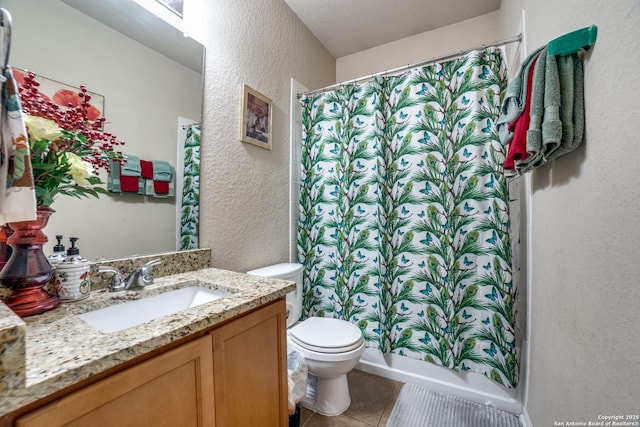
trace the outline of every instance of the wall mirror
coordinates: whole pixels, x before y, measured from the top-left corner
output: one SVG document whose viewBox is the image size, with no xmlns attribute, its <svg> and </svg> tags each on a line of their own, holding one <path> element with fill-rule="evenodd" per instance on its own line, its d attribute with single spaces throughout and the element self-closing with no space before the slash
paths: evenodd
<svg viewBox="0 0 640 427">
<path fill-rule="evenodd" d="M 199 123 L 201 119 L 204 47 L 140 5 L 138 0 L 1 0 L 1 4 L 13 15 L 13 29 L 10 65 L 31 71 L 46 78 L 76 87 L 83 84 L 91 91 L 104 96 L 104 115 L 107 121 L 106 129 L 125 142 L 122 152 L 148 160 L 166 160 L 173 166 L 178 177 L 173 197 L 161 198 L 131 193 L 80 199 L 61 196 L 51 206 L 56 210 L 45 230 L 49 240 L 44 252 L 50 254 L 56 235 L 64 235 L 63 243 L 68 246 L 68 237 L 78 237 L 81 253 L 90 260 L 115 258 L 173 251 L 180 248 L 178 231 L 181 176 L 183 153 L 182 144 L 188 125 Z M 101 173 L 104 182 L 108 179 L 106 173 Z"/>
</svg>

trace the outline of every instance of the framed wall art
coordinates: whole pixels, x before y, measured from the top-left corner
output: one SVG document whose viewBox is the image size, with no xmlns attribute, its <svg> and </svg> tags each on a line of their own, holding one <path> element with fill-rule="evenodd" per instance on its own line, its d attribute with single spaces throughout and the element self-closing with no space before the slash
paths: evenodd
<svg viewBox="0 0 640 427">
<path fill-rule="evenodd" d="M 38 88 L 40 92 L 48 98 L 47 100 L 52 101 L 64 110 L 69 105 L 75 106 L 80 103 L 80 99 L 78 95 L 80 91 L 80 87 L 69 85 L 40 75 L 36 73 L 36 80 L 41 84 Z M 105 100 L 104 96 L 91 91 L 86 91 L 91 97 L 88 112 L 88 120 L 93 121 L 99 117 L 104 116 Z M 22 85 L 25 76 L 28 72 L 25 70 L 17 68 L 12 68 L 13 75 L 18 85 Z"/>
<path fill-rule="evenodd" d="M 241 132 L 240 140 L 246 143 L 252 144 L 268 150 L 272 149 L 272 119 L 273 111 L 272 100 L 253 89 L 245 84 L 242 88 L 242 109 Z"/>
</svg>

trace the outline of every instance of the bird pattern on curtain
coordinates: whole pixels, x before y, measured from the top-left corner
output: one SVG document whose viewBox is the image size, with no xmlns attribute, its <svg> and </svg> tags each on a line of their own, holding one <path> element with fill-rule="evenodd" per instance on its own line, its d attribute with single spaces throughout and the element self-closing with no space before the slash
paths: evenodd
<svg viewBox="0 0 640 427">
<path fill-rule="evenodd" d="M 460 371 L 479 372 L 508 387 L 516 387 L 518 376 L 515 332 L 515 288 L 512 281 L 507 184 L 502 169 L 506 149 L 499 142 L 495 124 L 506 83 L 504 60 L 501 49 L 490 48 L 473 52 L 461 58 L 414 69 L 399 75 L 379 77 L 362 84 L 348 84 L 334 91 L 301 97 L 303 124 L 301 186 L 298 239 L 299 260 L 304 266 L 304 315 L 341 318 L 359 325 L 369 347 L 435 363 Z"/>
<path fill-rule="evenodd" d="M 199 222 L 200 164 L 200 153 L 201 125 L 195 124 L 186 128 L 186 133 L 184 145 L 183 178 L 183 187 L 180 201 L 181 205 L 180 244 L 180 250 L 198 249 L 199 245 L 199 231 L 198 226 Z"/>
</svg>

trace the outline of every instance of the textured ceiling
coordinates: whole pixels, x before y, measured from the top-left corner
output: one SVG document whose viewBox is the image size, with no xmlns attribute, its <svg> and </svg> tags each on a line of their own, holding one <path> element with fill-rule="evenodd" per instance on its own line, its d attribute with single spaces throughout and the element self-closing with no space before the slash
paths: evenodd
<svg viewBox="0 0 640 427">
<path fill-rule="evenodd" d="M 469 19 L 498 10 L 502 0 L 284 0 L 289 6 L 332 54 L 337 58 L 400 39 Z"/>
</svg>

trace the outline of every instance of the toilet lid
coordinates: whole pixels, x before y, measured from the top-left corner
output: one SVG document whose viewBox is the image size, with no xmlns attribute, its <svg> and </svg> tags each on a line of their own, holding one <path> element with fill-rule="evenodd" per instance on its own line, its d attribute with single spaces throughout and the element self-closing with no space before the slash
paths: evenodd
<svg viewBox="0 0 640 427">
<path fill-rule="evenodd" d="M 363 343 L 363 339 L 362 334 L 359 328 L 351 323 L 340 319 L 317 317 L 311 317 L 300 323 L 289 330 L 289 336 L 295 343 L 304 348 L 314 351 L 324 353 L 341 353 L 356 349 Z"/>
</svg>

